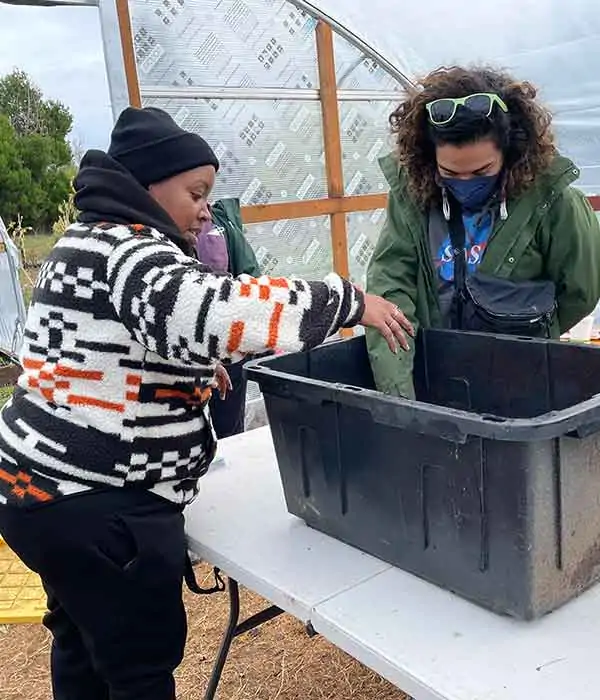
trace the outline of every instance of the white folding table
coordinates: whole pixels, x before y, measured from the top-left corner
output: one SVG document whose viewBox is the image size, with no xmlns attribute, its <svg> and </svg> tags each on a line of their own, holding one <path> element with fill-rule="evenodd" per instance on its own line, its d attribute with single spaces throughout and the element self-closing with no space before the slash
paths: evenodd
<svg viewBox="0 0 600 700">
<path fill-rule="evenodd" d="M 185 514 L 190 550 L 228 575 L 232 613 L 206 698 L 213 698 L 233 637 L 285 611 L 306 623 L 310 632 L 317 632 L 418 700 L 566 700 L 597 700 L 600 692 L 600 664 L 596 666 L 600 643 L 600 585 L 540 621 L 523 622 L 495 615 L 456 596 L 307 527 L 303 522 L 287 513 L 269 429 L 263 428 L 225 440 L 219 447 L 226 464 L 217 466 L 201 481 L 201 494 Z M 273 603 L 265 612 L 239 624 L 238 582 Z"/>
</svg>

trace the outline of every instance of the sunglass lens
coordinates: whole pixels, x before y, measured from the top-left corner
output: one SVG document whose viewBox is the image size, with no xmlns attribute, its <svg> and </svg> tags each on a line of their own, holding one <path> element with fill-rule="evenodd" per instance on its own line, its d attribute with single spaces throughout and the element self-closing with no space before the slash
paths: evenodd
<svg viewBox="0 0 600 700">
<path fill-rule="evenodd" d="M 489 116 L 492 107 L 491 98 L 487 95 L 474 95 L 468 97 L 465 101 L 465 107 L 474 112 L 481 115 Z"/>
<path fill-rule="evenodd" d="M 435 124 L 441 124 L 449 121 L 452 117 L 454 113 L 455 107 L 453 100 L 447 99 L 440 99 L 433 102 L 430 106 L 430 111 L 431 121 Z"/>
</svg>

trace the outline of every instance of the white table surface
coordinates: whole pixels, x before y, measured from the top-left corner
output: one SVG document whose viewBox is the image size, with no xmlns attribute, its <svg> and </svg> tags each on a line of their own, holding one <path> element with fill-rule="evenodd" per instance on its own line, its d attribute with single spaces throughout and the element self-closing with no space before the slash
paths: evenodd
<svg viewBox="0 0 600 700">
<path fill-rule="evenodd" d="M 220 451 L 227 465 L 217 467 L 203 479 L 200 496 L 186 514 L 190 549 L 246 586 L 303 621 L 311 621 L 316 631 L 418 700 L 598 700 L 600 696 L 600 586 L 537 622 L 520 622 L 494 614 L 311 529 L 287 513 L 268 427 L 223 441 Z"/>
<path fill-rule="evenodd" d="M 496 615 L 398 569 L 391 569 L 317 607 L 311 618 L 315 630 L 418 700 L 598 700 L 600 696 L 600 586 L 595 588 L 553 613 L 535 622 L 523 622 Z"/>
<path fill-rule="evenodd" d="M 190 549 L 204 560 L 218 567 L 244 585 L 306 623 L 316 605 L 349 588 L 389 568 L 387 564 L 309 528 L 300 520 L 287 513 L 269 428 L 261 428 L 220 442 L 219 452 L 225 459 L 225 465 L 217 465 L 200 481 L 200 495 L 186 511 L 186 525 Z"/>
</svg>

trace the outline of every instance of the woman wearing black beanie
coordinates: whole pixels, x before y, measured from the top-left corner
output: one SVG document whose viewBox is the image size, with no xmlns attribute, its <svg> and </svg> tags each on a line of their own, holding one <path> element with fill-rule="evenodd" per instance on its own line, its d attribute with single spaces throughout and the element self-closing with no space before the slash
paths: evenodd
<svg viewBox="0 0 600 700">
<path fill-rule="evenodd" d="M 402 330 L 413 331 L 395 305 L 363 293 L 333 273 L 323 282 L 214 275 L 192 257 L 189 233 L 199 230 L 210 215 L 207 204 L 219 162 L 204 139 L 180 129 L 165 112 L 151 108 L 125 110 L 117 122 L 108 152 L 90 151 L 85 156 L 75 183 L 79 218 L 58 242 L 40 271 L 28 316 L 22 360 L 24 370 L 13 397 L 0 414 L 0 533 L 28 566 L 40 574 L 49 598 L 45 624 L 53 633 L 52 676 L 55 700 L 174 700 L 173 672 L 183 657 L 187 624 L 180 591 L 187 557 L 182 510 L 196 495 L 198 479 L 206 472 L 215 453 L 215 441 L 206 411 L 220 359 L 235 359 L 276 349 L 297 351 L 317 345 L 339 329 L 360 323 L 378 329 L 393 347 L 407 347 Z"/>
</svg>

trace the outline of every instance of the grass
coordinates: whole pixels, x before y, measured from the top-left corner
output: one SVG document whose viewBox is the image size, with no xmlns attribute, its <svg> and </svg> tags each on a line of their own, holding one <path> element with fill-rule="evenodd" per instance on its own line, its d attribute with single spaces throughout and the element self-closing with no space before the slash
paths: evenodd
<svg viewBox="0 0 600 700">
<path fill-rule="evenodd" d="M 56 241 L 58 237 L 53 234 L 33 234 L 25 236 L 26 246 L 26 259 L 34 264 L 40 264 L 45 258 Z"/>
<path fill-rule="evenodd" d="M 25 249 L 23 257 L 26 262 L 24 269 L 21 270 L 20 280 L 26 305 L 28 306 L 30 302 L 33 289 L 39 269 L 57 240 L 56 236 L 52 234 L 25 235 L 24 244 Z"/>
<path fill-rule="evenodd" d="M 13 390 L 13 386 L 4 386 L 0 385 L 0 408 L 4 405 L 11 395 Z M 2 354 L 0 354 L 0 369 L 9 366 L 9 362 L 7 358 Z"/>
<path fill-rule="evenodd" d="M 3 406 L 10 397 L 12 393 L 13 389 L 12 387 L 0 387 L 0 408 Z"/>
</svg>

